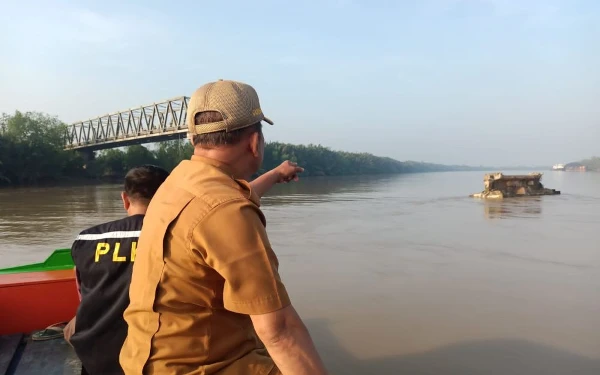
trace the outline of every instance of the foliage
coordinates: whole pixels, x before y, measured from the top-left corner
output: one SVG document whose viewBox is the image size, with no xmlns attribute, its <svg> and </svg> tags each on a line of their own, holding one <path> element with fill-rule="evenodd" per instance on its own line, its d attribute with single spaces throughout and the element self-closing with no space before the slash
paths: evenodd
<svg viewBox="0 0 600 375">
<path fill-rule="evenodd" d="M 143 164 L 155 164 L 171 171 L 181 160 L 188 159 L 194 152 L 190 142 L 177 140 L 159 143 L 152 150 L 141 145 L 130 146 L 123 149 L 117 148 L 97 152 L 93 160 L 87 160 L 77 151 L 63 151 L 63 136 L 66 125 L 56 118 L 37 112 L 17 112 L 12 115 L 3 115 L 0 119 L 0 185 L 25 185 L 63 181 L 67 179 L 89 179 L 122 178 L 128 169 Z M 355 153 L 334 151 L 321 145 L 294 145 L 275 142 L 266 144 L 263 166 L 259 174 L 275 167 L 287 159 L 297 162 L 305 168 L 304 176 L 324 176 L 423 172 L 456 170 L 465 168 L 454 166 L 447 166 L 410 161 L 402 162 L 389 158 L 379 157 L 366 153 Z"/>
<path fill-rule="evenodd" d="M 72 155 L 66 155 L 62 150 L 65 125 L 56 118 L 37 112 L 30 112 L 22 113 L 17 111 L 13 116 L 3 115 L 1 121 L 2 125 L 0 135 L 0 183 L 7 183 L 19 185 L 48 181 L 64 175 L 66 171 L 70 171 L 74 168 Z"/>
<path fill-rule="evenodd" d="M 160 142 L 154 154 L 157 160 L 156 164 L 170 171 L 182 160 L 190 158 L 193 153 L 193 147 L 189 141 L 178 141 L 176 140 L 172 141 Z"/>
<path fill-rule="evenodd" d="M 587 171 L 595 171 L 600 172 L 600 157 L 591 157 L 593 158 L 586 159 L 578 162 L 574 162 L 566 164 L 565 167 L 568 169 L 577 169 L 581 167 L 585 167 Z"/>
<path fill-rule="evenodd" d="M 367 153 L 355 153 L 335 151 L 320 145 L 296 145 L 274 142 L 266 145 L 265 156 L 261 172 L 266 171 L 278 165 L 284 160 L 290 160 L 298 163 L 305 168 L 304 176 L 327 176 L 348 175 L 381 174 L 440 171 L 457 169 L 440 165 L 416 162 L 401 162 L 390 158 L 380 157 Z"/>
<path fill-rule="evenodd" d="M 593 158 L 586 159 L 582 161 L 581 160 L 581 164 L 585 166 L 587 170 L 594 171 L 600 171 L 600 157 L 591 157 Z"/>
</svg>

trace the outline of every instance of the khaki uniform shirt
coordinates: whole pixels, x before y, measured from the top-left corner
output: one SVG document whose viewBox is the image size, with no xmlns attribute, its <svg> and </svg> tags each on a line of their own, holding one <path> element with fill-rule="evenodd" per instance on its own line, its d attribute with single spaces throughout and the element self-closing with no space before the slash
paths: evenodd
<svg viewBox="0 0 600 375">
<path fill-rule="evenodd" d="M 273 312 L 289 305 L 290 300 L 278 273 L 278 261 L 270 245 L 265 228 L 265 218 L 259 207 L 260 201 L 247 182 L 232 178 L 225 166 L 212 159 L 193 156 L 191 160 L 182 161 L 173 171 L 154 196 L 147 211 L 138 245 L 130 289 L 130 303 L 124 314 L 128 327 L 128 334 L 120 354 L 120 362 L 126 375 L 151 374 L 218 374 L 222 375 L 245 374 L 280 374 L 255 332 L 249 315 Z"/>
</svg>

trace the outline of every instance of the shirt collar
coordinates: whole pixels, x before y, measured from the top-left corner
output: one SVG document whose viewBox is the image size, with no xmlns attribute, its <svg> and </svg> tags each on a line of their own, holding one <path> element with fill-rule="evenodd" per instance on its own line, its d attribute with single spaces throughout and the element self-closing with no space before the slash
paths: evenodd
<svg viewBox="0 0 600 375">
<path fill-rule="evenodd" d="M 207 164 L 212 166 L 222 171 L 229 176 L 239 184 L 247 188 L 248 192 L 247 197 L 250 200 L 255 204 L 260 207 L 260 198 L 252 188 L 249 182 L 243 179 L 237 179 L 233 174 L 231 166 L 225 163 L 218 160 L 196 155 L 191 155 L 191 162 L 199 162 Z"/>
<path fill-rule="evenodd" d="M 208 164 L 221 170 L 233 178 L 233 172 L 231 166 L 223 162 L 219 161 L 215 159 L 204 157 L 205 156 L 192 155 L 191 157 L 191 161 L 197 162 L 201 162 L 207 164 Z"/>
</svg>

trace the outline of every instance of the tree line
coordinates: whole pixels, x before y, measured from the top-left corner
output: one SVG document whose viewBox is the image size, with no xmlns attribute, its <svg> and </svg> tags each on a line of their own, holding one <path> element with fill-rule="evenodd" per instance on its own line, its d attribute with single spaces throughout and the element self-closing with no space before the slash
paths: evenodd
<svg viewBox="0 0 600 375">
<path fill-rule="evenodd" d="M 591 157 L 593 158 L 586 159 L 581 161 L 580 164 L 585 166 L 587 171 L 600 171 L 600 157 Z"/>
<path fill-rule="evenodd" d="M 123 148 L 115 148 L 97 152 L 93 160 L 85 160 L 78 151 L 63 151 L 63 137 L 66 125 L 56 118 L 40 112 L 16 112 L 11 115 L 4 114 L 0 118 L 0 185 L 8 185 L 17 186 L 54 183 L 66 183 L 85 180 L 105 180 L 122 178 L 130 168 L 144 164 L 153 164 L 158 165 L 170 171 L 182 160 L 189 159 L 193 152 L 193 148 L 188 140 L 177 140 L 158 143 L 151 149 L 142 145 L 136 145 Z M 325 176 L 406 173 L 460 170 L 465 170 L 470 168 L 458 166 L 448 166 L 413 161 L 402 162 L 386 157 L 380 157 L 367 153 L 356 153 L 336 151 L 320 145 L 295 145 L 277 142 L 266 143 L 263 165 L 258 175 L 278 165 L 285 160 L 295 161 L 305 168 L 304 176 Z"/>
<path fill-rule="evenodd" d="M 583 166 L 585 167 L 586 171 L 599 172 L 600 172 L 600 157 L 592 157 L 587 159 L 586 159 L 576 162 L 569 163 L 564 166 L 568 169 L 576 169 Z"/>
</svg>

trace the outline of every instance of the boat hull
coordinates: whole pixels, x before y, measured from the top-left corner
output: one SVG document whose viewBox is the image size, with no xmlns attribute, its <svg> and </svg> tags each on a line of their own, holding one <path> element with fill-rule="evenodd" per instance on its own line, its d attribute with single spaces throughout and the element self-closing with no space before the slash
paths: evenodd
<svg viewBox="0 0 600 375">
<path fill-rule="evenodd" d="M 69 321 L 75 314 L 80 301 L 76 289 L 75 274 L 74 269 L 66 270 L 0 274 L 0 325 L 0 335 L 5 335 L 17 333 L 26 333 L 43 329 L 50 325 L 60 322 Z"/>
<path fill-rule="evenodd" d="M 42 272 L 64 270 L 70 270 L 74 268 L 74 265 L 71 254 L 71 250 L 67 248 L 68 249 L 56 249 L 44 262 L 36 263 L 13 267 L 0 269 L 0 275 L 7 274 L 21 273 Z"/>
</svg>

